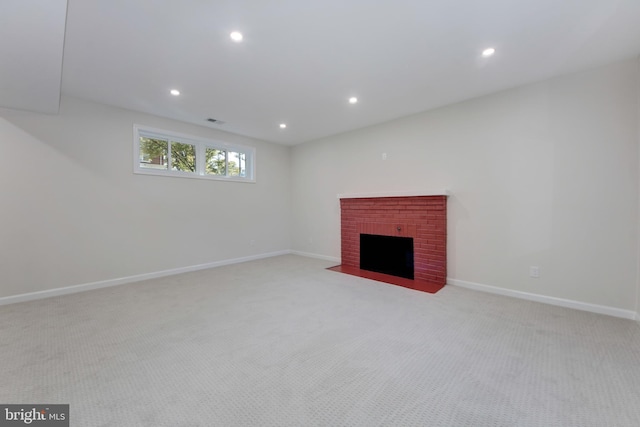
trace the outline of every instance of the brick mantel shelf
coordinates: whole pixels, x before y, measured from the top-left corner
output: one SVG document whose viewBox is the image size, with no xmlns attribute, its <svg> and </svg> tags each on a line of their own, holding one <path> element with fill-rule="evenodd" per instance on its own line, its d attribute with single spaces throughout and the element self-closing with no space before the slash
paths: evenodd
<svg viewBox="0 0 640 427">
<path fill-rule="evenodd" d="M 446 189 L 441 189 L 437 190 L 428 190 L 406 191 L 381 192 L 365 193 L 339 194 L 337 196 L 338 199 L 363 198 L 370 198 L 393 197 L 406 197 L 429 196 L 451 196 L 450 192 Z"/>
</svg>

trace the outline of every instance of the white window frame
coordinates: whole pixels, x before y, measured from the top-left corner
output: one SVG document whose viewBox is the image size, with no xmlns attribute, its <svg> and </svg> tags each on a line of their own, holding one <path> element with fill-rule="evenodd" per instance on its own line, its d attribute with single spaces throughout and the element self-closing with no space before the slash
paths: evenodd
<svg viewBox="0 0 640 427">
<path fill-rule="evenodd" d="M 203 179 L 211 180 L 256 183 L 255 166 L 256 152 L 255 148 L 216 140 L 211 140 L 196 136 L 174 132 L 142 125 L 135 124 L 133 135 L 133 159 L 134 173 L 138 174 Z M 229 152 L 245 153 L 245 176 L 213 175 L 206 173 L 205 156 L 207 148 L 226 151 L 226 163 L 225 172 L 228 173 Z M 169 141 L 167 157 L 168 169 L 153 169 L 140 167 L 140 136 L 152 137 Z M 170 141 L 194 145 L 196 152 L 196 171 L 192 172 L 171 170 L 171 150 Z"/>
</svg>

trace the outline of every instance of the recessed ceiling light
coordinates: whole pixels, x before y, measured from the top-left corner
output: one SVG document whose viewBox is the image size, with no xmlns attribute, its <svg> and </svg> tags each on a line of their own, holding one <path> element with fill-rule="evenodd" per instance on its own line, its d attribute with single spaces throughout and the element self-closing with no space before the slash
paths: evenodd
<svg viewBox="0 0 640 427">
<path fill-rule="evenodd" d="M 488 57 L 492 56 L 495 52 L 496 51 L 495 48 L 487 48 L 482 52 L 482 56 L 487 57 Z"/>
<path fill-rule="evenodd" d="M 241 42 L 243 39 L 243 34 L 237 31 L 233 31 L 235 32 L 231 32 L 230 35 L 231 39 L 236 42 Z"/>
<path fill-rule="evenodd" d="M 288 126 L 284 123 L 283 123 L 278 126 L 282 129 L 284 129 Z"/>
<path fill-rule="evenodd" d="M 173 95 L 176 96 L 180 95 L 180 91 L 176 89 L 173 89 L 169 92 Z"/>
<path fill-rule="evenodd" d="M 356 104 L 358 102 L 358 98 L 356 97 L 350 97 L 348 101 L 351 104 Z"/>
</svg>

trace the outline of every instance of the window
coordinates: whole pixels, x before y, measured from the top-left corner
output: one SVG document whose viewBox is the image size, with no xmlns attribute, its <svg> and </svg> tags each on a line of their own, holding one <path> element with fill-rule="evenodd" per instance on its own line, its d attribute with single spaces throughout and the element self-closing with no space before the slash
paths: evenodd
<svg viewBox="0 0 640 427">
<path fill-rule="evenodd" d="M 226 143 L 219 141 L 205 140 L 201 138 L 135 125 L 134 130 L 134 172 L 144 174 L 237 181 L 255 182 L 255 149 Z"/>
</svg>

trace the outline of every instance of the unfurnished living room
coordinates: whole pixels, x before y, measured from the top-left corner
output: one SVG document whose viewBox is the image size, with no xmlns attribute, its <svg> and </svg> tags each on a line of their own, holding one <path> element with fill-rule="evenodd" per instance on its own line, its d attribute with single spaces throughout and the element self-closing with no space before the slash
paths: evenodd
<svg viewBox="0 0 640 427">
<path fill-rule="evenodd" d="M 368 0 L 181 0 L 2 0 L 0 10 L 0 426 L 288 426 L 589 427 L 640 426 L 640 0 Z"/>
</svg>

